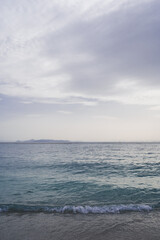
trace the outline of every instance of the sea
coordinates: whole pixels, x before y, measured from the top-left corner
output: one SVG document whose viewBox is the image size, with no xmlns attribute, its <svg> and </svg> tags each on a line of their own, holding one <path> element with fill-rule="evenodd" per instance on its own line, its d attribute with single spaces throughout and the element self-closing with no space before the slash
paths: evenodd
<svg viewBox="0 0 160 240">
<path fill-rule="evenodd" d="M 160 143 L 110 143 L 105 143 L 44 143 L 0 143 L 0 239 L 4 240 L 33 239 L 103 239 L 160 239 Z"/>
</svg>

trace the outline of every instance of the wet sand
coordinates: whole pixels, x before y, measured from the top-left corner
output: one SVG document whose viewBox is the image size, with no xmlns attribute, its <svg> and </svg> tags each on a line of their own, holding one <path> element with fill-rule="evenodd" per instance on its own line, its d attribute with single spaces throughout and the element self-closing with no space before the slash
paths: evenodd
<svg viewBox="0 0 160 240">
<path fill-rule="evenodd" d="M 88 240 L 90 239 L 95 240 L 160 240 L 160 212 L 151 212 L 149 213 L 135 213 L 113 214 L 90 214 L 86 215 L 80 214 L 55 214 L 33 213 L 18 214 L 16 213 L 0 214 L 0 240 L 59 240 L 63 239 L 68 240 L 81 240 L 79 239 Z"/>
</svg>

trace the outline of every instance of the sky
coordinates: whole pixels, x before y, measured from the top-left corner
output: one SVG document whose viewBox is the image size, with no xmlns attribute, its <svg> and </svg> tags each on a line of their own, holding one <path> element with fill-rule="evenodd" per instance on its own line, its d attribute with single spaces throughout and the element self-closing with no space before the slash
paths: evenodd
<svg viewBox="0 0 160 240">
<path fill-rule="evenodd" d="M 160 13 L 160 0 L 154 0 L 78 0 L 0 0 L 0 134 L 0 141 L 11 141 L 33 139 L 63 139 L 75 141 L 160 141 Z"/>
</svg>

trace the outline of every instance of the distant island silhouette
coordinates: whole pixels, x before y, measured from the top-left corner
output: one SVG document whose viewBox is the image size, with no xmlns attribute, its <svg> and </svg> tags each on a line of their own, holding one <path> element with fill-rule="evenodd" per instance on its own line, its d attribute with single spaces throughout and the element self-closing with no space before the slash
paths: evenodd
<svg viewBox="0 0 160 240">
<path fill-rule="evenodd" d="M 68 140 L 59 140 L 45 139 L 31 139 L 29 140 L 23 140 L 25 141 L 19 140 L 15 142 L 17 143 L 70 143 L 70 141 Z"/>
</svg>

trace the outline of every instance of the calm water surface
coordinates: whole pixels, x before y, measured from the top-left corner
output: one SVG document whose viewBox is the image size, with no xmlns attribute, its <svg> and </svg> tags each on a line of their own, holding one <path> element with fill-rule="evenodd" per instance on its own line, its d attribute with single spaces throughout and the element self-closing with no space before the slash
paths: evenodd
<svg viewBox="0 0 160 240">
<path fill-rule="evenodd" d="M 133 211 L 157 211 L 160 207 L 160 144 L 152 143 L 87 143 L 73 144 L 0 144 L 0 212 L 23 212 L 27 211 L 40 212 L 56 212 L 63 213 L 67 212 L 74 213 L 113 213 Z"/>
</svg>

